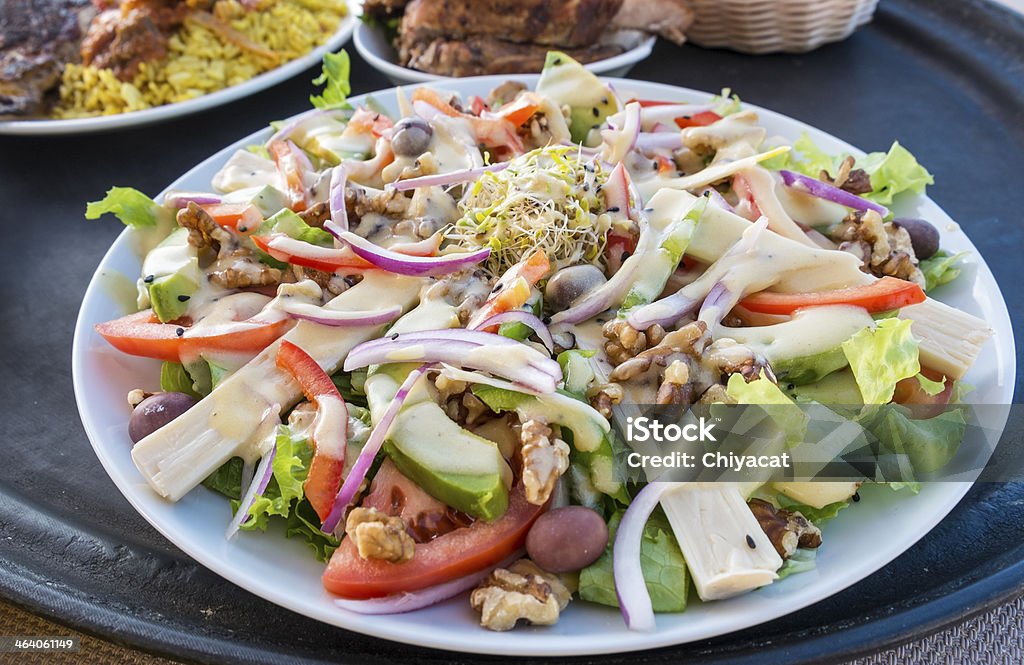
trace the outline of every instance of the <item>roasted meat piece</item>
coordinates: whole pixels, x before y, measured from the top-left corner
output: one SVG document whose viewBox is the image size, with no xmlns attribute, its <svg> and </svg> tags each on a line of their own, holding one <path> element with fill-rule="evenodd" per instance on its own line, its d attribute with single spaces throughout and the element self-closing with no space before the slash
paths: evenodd
<svg viewBox="0 0 1024 665">
<path fill-rule="evenodd" d="M 402 51 L 418 43 L 428 43 L 439 38 L 458 40 L 470 36 L 556 46 L 560 48 L 582 47 L 592 45 L 601 38 L 609 22 L 619 9 L 623 0 L 413 0 L 406 7 L 400 30 L 400 46 Z"/>
<path fill-rule="evenodd" d="M 611 29 L 634 29 L 657 34 L 677 44 L 682 44 L 685 40 L 685 32 L 694 21 L 694 13 L 685 0 L 624 0 L 620 9 L 612 20 Z"/>
<path fill-rule="evenodd" d="M 160 60 L 166 56 L 169 37 L 180 26 L 189 10 L 188 4 L 177 0 L 133 0 L 122 4 L 119 8 L 105 11 L 97 17 L 90 27 L 81 47 L 81 55 L 84 63 L 99 68 L 110 68 L 120 80 L 131 81 L 138 73 L 140 63 Z"/>
<path fill-rule="evenodd" d="M 96 13 L 89 0 L 0 0 L 0 119 L 13 119 L 45 114 L 47 93 L 58 84 L 64 65 L 78 60 L 78 50 L 84 30 Z"/>
<path fill-rule="evenodd" d="M 436 39 L 429 42 L 417 43 L 405 51 L 403 56 L 410 67 L 436 74 L 456 77 L 489 74 L 505 74 L 535 72 L 542 70 L 549 46 L 508 42 L 488 37 L 470 37 L 462 40 Z M 612 44 L 595 44 L 584 48 L 563 49 L 569 56 L 580 62 L 585 63 L 613 56 L 622 52 L 622 47 Z"/>
</svg>

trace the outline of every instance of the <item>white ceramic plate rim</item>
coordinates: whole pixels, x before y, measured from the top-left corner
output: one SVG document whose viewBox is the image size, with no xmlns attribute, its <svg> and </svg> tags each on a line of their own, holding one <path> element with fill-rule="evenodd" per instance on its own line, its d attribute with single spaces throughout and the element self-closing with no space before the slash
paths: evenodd
<svg viewBox="0 0 1024 665">
<path fill-rule="evenodd" d="M 338 28 L 326 42 L 305 55 L 239 84 L 188 100 L 142 110 L 113 115 L 84 118 L 50 120 L 46 119 L 0 121 L 0 135 L 67 135 L 100 132 L 140 126 L 195 113 L 222 105 L 256 93 L 288 79 L 319 63 L 326 53 L 335 51 L 349 40 L 358 20 L 359 3 L 349 2 L 347 15 L 340 22 Z"/>
<path fill-rule="evenodd" d="M 116 354 L 93 332 L 93 324 L 119 315 L 112 300 L 105 294 L 99 278 L 94 276 L 87 290 L 76 326 L 72 356 L 74 388 L 85 430 L 108 475 L 137 511 L 167 538 L 201 564 L 252 593 L 311 618 L 376 637 L 430 647 L 478 653 L 550 656 L 600 654 L 662 647 L 720 635 L 775 619 L 824 599 L 873 573 L 912 546 L 953 509 L 970 487 L 970 483 L 938 483 L 926 486 L 916 498 L 898 498 L 885 487 L 869 487 L 864 501 L 827 526 L 817 569 L 735 599 L 706 604 L 693 602 L 684 614 L 659 615 L 656 632 L 640 633 L 626 631 L 617 610 L 575 602 L 556 626 L 494 633 L 479 628 L 464 596 L 422 611 L 392 616 L 363 616 L 339 610 L 319 584 L 321 568 L 300 545 L 273 534 L 243 534 L 229 543 L 222 538 L 230 514 L 225 500 L 201 488 L 173 506 L 160 499 L 139 476 L 130 461 L 130 447 L 124 426 L 128 413 L 122 397 L 141 368 L 155 373 L 155 363 Z M 992 273 L 968 239 L 930 199 L 919 197 L 896 207 L 903 214 L 920 214 L 940 223 L 944 247 L 974 252 L 973 281 L 968 274 L 953 284 L 956 304 L 984 316 L 996 332 L 968 379 L 977 387 L 976 402 L 1010 404 L 1014 382 L 1015 350 L 1008 312 Z M 783 133 L 793 140 L 804 130 L 825 150 L 862 154 L 844 142 L 783 115 L 757 108 L 766 126 L 787 128 Z M 620 91 L 635 91 L 643 96 L 701 102 L 711 93 L 623 79 L 611 79 Z M 237 148 L 267 137 L 266 129 L 225 148 L 178 179 L 170 188 L 202 189 L 195 179 L 207 176 Z M 138 271 L 139 260 L 131 255 L 128 234 L 121 234 L 105 255 L 97 272 L 113 270 Z M 478 94 L 511 77 L 499 76 L 452 81 L 448 86 L 466 94 Z M 516 77 L 531 85 L 537 76 Z M 374 97 L 381 102 L 390 91 L 380 91 Z"/>
<path fill-rule="evenodd" d="M 384 55 L 368 41 L 372 33 L 379 32 L 378 28 L 360 21 L 354 32 L 353 42 L 357 51 L 366 62 L 394 81 L 404 81 L 416 83 L 426 83 L 452 80 L 452 77 L 433 74 L 401 66 Z M 650 36 L 645 38 L 635 47 L 615 56 L 599 60 L 586 64 L 585 68 L 597 74 L 612 72 L 619 68 L 627 68 L 650 56 L 657 37 Z"/>
</svg>

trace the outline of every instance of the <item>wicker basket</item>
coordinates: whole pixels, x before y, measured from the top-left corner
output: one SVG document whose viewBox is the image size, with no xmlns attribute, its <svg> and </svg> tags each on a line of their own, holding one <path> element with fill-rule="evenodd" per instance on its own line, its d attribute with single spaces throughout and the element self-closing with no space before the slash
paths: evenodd
<svg viewBox="0 0 1024 665">
<path fill-rule="evenodd" d="M 842 40 L 852 34 L 854 30 L 870 21 L 879 0 L 689 0 L 695 14 L 694 24 L 687 30 L 687 38 L 698 45 L 706 47 L 723 47 L 747 53 L 759 54 L 775 52 L 807 52 L 826 43 Z"/>
</svg>

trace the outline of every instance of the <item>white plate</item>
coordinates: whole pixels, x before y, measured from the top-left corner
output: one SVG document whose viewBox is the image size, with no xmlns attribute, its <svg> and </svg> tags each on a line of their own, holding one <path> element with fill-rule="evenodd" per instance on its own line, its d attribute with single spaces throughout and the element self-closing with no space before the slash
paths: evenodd
<svg viewBox="0 0 1024 665">
<path fill-rule="evenodd" d="M 335 33 L 322 45 L 305 55 L 239 84 L 188 100 L 137 111 L 112 115 L 84 118 L 66 119 L 10 120 L 0 122 L 0 135 L 51 135 L 82 134 L 109 131 L 144 125 L 194 113 L 225 104 L 256 93 L 288 79 L 321 62 L 324 54 L 335 51 L 348 41 L 358 20 L 359 2 L 348 2 L 348 13 L 341 21 Z"/>
<path fill-rule="evenodd" d="M 451 80 L 453 78 L 433 74 L 401 66 L 398 62 L 398 55 L 382 30 L 374 26 L 361 22 L 354 31 L 353 41 L 356 49 L 362 58 L 369 64 L 382 73 L 395 85 L 403 85 Z M 655 36 L 640 36 L 636 42 L 636 46 L 618 55 L 586 64 L 586 69 L 601 75 L 618 77 L 625 76 L 635 64 L 649 56 L 656 41 Z"/>
<path fill-rule="evenodd" d="M 231 513 L 226 499 L 200 487 L 175 505 L 164 501 L 151 490 L 132 465 L 126 427 L 129 411 L 124 397 L 131 388 L 157 386 L 158 363 L 119 354 L 94 333 L 93 325 L 122 315 L 105 290 L 99 274 L 117 271 L 136 277 L 141 263 L 131 250 L 128 236 L 122 233 L 105 256 L 84 297 L 75 332 L 73 352 L 74 387 L 84 426 L 97 454 L 112 480 L 137 510 L 166 537 L 199 562 L 243 588 L 291 610 L 331 624 L 378 637 L 432 647 L 483 653 L 551 656 L 606 653 L 645 649 L 707 638 L 763 623 L 817 602 L 870 575 L 913 545 L 947 514 L 970 488 L 968 483 L 936 483 L 909 497 L 879 486 L 864 489 L 864 499 L 825 527 L 825 541 L 813 572 L 801 574 L 742 597 L 706 604 L 693 602 L 686 613 L 659 615 L 655 633 L 628 632 L 617 610 L 575 601 L 556 626 L 494 633 L 481 629 L 464 596 L 426 610 L 396 616 L 361 616 L 337 609 L 319 582 L 323 568 L 300 543 L 285 540 L 279 533 L 243 533 L 230 543 L 223 538 Z M 1014 381 L 1015 353 L 1009 315 L 994 277 L 970 241 L 935 203 L 923 196 L 899 201 L 897 213 L 931 219 L 941 231 L 944 248 L 971 252 L 972 267 L 939 294 L 942 299 L 987 320 L 996 332 L 966 380 L 978 388 L 970 396 L 975 403 L 1010 404 Z M 805 130 L 827 152 L 861 153 L 840 140 L 777 113 L 759 110 L 769 134 L 796 139 Z M 218 152 L 170 185 L 183 190 L 207 190 L 211 177 L 237 148 L 269 138 L 266 129 Z M 710 93 L 628 80 L 614 80 L 619 91 L 645 98 L 699 102 L 708 101 Z M 446 86 L 467 95 L 482 95 L 509 77 L 484 77 L 446 82 Z M 376 100 L 394 109 L 394 96 L 388 91 L 374 94 Z M 517 77 L 532 86 L 537 76 Z"/>
</svg>

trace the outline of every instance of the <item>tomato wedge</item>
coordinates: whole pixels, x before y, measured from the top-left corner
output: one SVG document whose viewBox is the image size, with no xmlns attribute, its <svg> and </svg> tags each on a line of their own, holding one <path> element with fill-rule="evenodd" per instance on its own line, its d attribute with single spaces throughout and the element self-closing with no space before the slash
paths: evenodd
<svg viewBox="0 0 1024 665">
<path fill-rule="evenodd" d="M 309 207 L 310 201 L 309 193 L 303 181 L 302 164 L 307 158 L 295 144 L 290 141 L 273 141 L 267 147 L 278 169 L 285 181 L 290 202 L 290 207 L 293 211 L 300 212 Z"/>
<path fill-rule="evenodd" d="M 798 309 L 805 307 L 844 304 L 862 307 L 872 313 L 883 312 L 922 302 L 927 298 L 920 286 L 911 282 L 887 276 L 867 285 L 827 291 L 807 293 L 783 293 L 761 292 L 748 297 L 741 301 L 740 305 L 753 312 L 769 314 L 791 314 Z"/>
<path fill-rule="evenodd" d="M 541 106 L 533 99 L 527 95 L 521 95 L 516 99 L 506 104 L 497 110 L 496 114 L 512 123 L 516 127 L 520 127 L 528 121 L 540 110 Z"/>
<path fill-rule="evenodd" d="M 250 204 L 208 204 L 199 206 L 212 217 L 220 226 L 238 231 L 243 234 L 251 232 L 258 228 L 263 221 L 263 217 L 258 208 Z"/>
<path fill-rule="evenodd" d="M 390 118 L 383 114 L 374 112 L 364 108 L 358 108 L 348 123 L 347 128 L 359 133 L 370 133 L 377 138 L 381 137 L 386 131 L 392 127 L 394 123 Z"/>
<path fill-rule="evenodd" d="M 934 417 L 943 413 L 950 402 L 953 394 L 954 380 L 932 369 L 922 367 L 921 374 L 930 380 L 944 383 L 943 390 L 934 395 L 930 395 L 922 388 L 919 378 L 915 376 L 901 380 L 896 385 L 893 401 L 906 406 L 910 409 L 913 419 L 925 419 Z"/>
<path fill-rule="evenodd" d="M 497 283 L 498 288 L 472 317 L 468 327 L 474 328 L 496 314 L 522 307 L 529 299 L 532 287 L 550 271 L 551 265 L 544 251 L 538 249 L 507 270 L 499 279 Z M 488 331 L 496 330 L 495 326 Z"/>
<path fill-rule="evenodd" d="M 305 396 L 319 409 L 311 438 L 314 448 L 314 454 L 304 486 L 305 495 L 323 522 L 331 510 L 343 478 L 347 432 L 347 412 L 344 400 L 331 379 L 315 360 L 302 349 L 285 339 L 279 346 L 275 363 L 298 381 Z M 333 430 L 326 433 L 330 438 L 330 443 L 317 439 L 323 428 L 316 426 L 327 422 L 331 412 L 339 416 L 336 423 L 331 423 Z"/>
<path fill-rule="evenodd" d="M 207 351 L 258 352 L 280 337 L 288 328 L 290 320 L 284 319 L 268 323 L 253 321 L 241 322 L 237 329 L 218 334 L 188 336 L 190 324 L 183 321 L 179 323 L 160 323 L 150 308 L 121 318 L 96 325 L 95 329 L 110 344 L 126 354 L 179 363 L 183 357 L 194 357 Z"/>
<path fill-rule="evenodd" d="M 712 111 L 704 111 L 690 116 L 683 116 L 675 119 L 676 125 L 682 129 L 687 127 L 704 126 L 710 125 L 722 119 L 722 116 Z"/>
<path fill-rule="evenodd" d="M 371 263 L 356 255 L 348 247 L 336 249 L 320 247 L 316 245 L 295 240 L 283 234 L 275 234 L 263 236 L 251 236 L 253 243 L 262 251 L 276 259 L 291 264 L 331 273 L 339 271 L 352 272 L 376 268 Z"/>
<path fill-rule="evenodd" d="M 491 148 L 507 148 L 516 154 L 522 154 L 524 150 L 523 143 L 515 132 L 515 125 L 503 118 L 491 119 L 479 117 L 459 111 L 441 97 L 439 93 L 429 88 L 422 87 L 415 90 L 411 98 L 413 102 L 420 101 L 428 104 L 447 116 L 462 118 L 469 122 L 479 143 Z"/>
<path fill-rule="evenodd" d="M 467 527 L 459 528 L 417 545 L 412 560 L 398 564 L 360 557 L 351 538 L 345 538 L 332 557 L 322 579 L 327 591 L 349 599 L 367 599 L 420 590 L 469 575 L 497 564 L 522 547 L 531 524 L 548 508 L 527 503 L 521 483 L 511 489 L 509 507 L 503 516 L 492 522 L 478 521 Z M 363 503 L 369 502 L 376 491 Z M 390 487 L 380 490 L 390 492 Z"/>
</svg>

